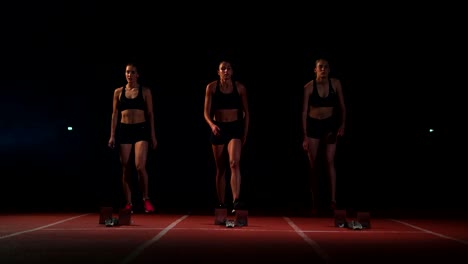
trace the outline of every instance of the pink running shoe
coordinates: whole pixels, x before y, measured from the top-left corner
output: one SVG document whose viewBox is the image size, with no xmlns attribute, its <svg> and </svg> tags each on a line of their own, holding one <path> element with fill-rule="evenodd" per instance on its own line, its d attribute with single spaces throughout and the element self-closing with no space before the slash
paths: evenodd
<svg viewBox="0 0 468 264">
<path fill-rule="evenodd" d="M 132 205 L 133 204 L 129 203 L 125 205 L 124 209 L 127 210 L 128 210 L 132 213 L 133 213 L 132 206 Z"/>
<path fill-rule="evenodd" d="M 146 213 L 154 212 L 155 211 L 154 207 L 150 201 L 149 199 L 145 199 L 144 202 L 144 208 Z"/>
</svg>

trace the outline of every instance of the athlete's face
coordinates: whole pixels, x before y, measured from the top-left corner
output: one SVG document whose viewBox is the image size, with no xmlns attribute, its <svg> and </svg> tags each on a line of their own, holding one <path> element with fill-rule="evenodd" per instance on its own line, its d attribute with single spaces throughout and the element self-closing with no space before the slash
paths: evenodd
<svg viewBox="0 0 468 264">
<path fill-rule="evenodd" d="M 330 70 L 328 62 L 324 60 L 319 60 L 316 64 L 315 68 L 314 69 L 315 74 L 316 72 L 317 77 L 327 77 L 329 73 Z"/>
<path fill-rule="evenodd" d="M 126 67 L 125 74 L 128 83 L 136 82 L 138 78 L 139 77 L 138 72 L 135 66 L 129 65 Z"/>
<path fill-rule="evenodd" d="M 221 79 L 225 80 L 230 79 L 233 73 L 232 67 L 231 67 L 230 63 L 226 62 L 222 62 L 219 66 L 218 71 L 218 75 L 219 75 Z"/>
</svg>

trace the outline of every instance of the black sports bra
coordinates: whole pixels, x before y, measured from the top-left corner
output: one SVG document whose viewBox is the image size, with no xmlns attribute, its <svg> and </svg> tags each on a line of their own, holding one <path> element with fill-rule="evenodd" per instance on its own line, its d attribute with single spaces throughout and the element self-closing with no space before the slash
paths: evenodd
<svg viewBox="0 0 468 264">
<path fill-rule="evenodd" d="M 219 81 L 217 81 L 216 91 L 215 92 L 212 99 L 212 110 L 225 109 L 241 109 L 241 101 L 240 96 L 237 89 L 236 83 L 233 79 L 232 84 L 233 82 L 233 90 L 232 92 L 228 94 L 221 92 L 220 88 Z"/>
<path fill-rule="evenodd" d="M 327 97 L 321 97 L 318 93 L 316 81 L 313 82 L 313 89 L 312 93 L 309 97 L 309 104 L 310 106 L 319 107 L 333 107 L 337 105 L 338 103 L 338 96 L 335 90 L 333 89 L 332 84 L 330 78 L 329 81 L 329 91 Z"/>
<path fill-rule="evenodd" d="M 123 111 L 129 109 L 135 109 L 146 110 L 146 105 L 145 101 L 143 97 L 143 92 L 142 87 L 140 84 L 137 97 L 133 98 L 127 98 L 125 95 L 125 87 L 123 87 L 122 92 L 119 99 L 119 103 L 118 107 L 120 111 Z"/>
</svg>

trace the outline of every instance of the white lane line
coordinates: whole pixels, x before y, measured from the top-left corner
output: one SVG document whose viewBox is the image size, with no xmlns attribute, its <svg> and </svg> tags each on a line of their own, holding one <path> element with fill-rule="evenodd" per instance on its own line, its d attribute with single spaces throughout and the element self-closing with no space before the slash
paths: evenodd
<svg viewBox="0 0 468 264">
<path fill-rule="evenodd" d="M 406 222 L 393 219 L 389 219 L 391 220 L 398 223 L 408 226 L 426 233 L 430 234 L 443 238 L 451 240 L 456 241 L 463 244 L 468 245 L 468 241 L 463 240 L 452 237 L 445 235 L 426 229 L 410 224 Z"/>
<path fill-rule="evenodd" d="M 284 218 L 290 226 L 294 229 L 296 233 L 304 239 L 314 250 L 320 257 L 328 263 L 330 261 L 330 257 L 326 253 L 318 244 L 317 242 L 311 239 L 306 235 L 304 233 L 298 226 L 294 224 L 294 223 L 290 218 L 286 217 L 284 217 Z"/>
<path fill-rule="evenodd" d="M 88 214 L 84 214 L 69 218 L 59 221 L 49 224 L 39 227 L 22 231 L 17 232 L 10 234 L 2 236 L 0 236 L 0 239 L 3 239 L 15 236 L 22 234 L 36 231 L 47 228 L 48 227 L 63 223 L 86 215 L 89 215 L 89 212 Z"/>
<path fill-rule="evenodd" d="M 155 236 L 138 247 L 125 258 L 121 263 L 128 263 L 135 259 L 137 257 L 138 257 L 141 252 L 152 244 L 156 242 L 161 238 L 170 230 L 179 223 L 183 220 L 189 216 L 185 215 L 180 218 L 170 224 L 170 225 L 165 228 Z"/>
<path fill-rule="evenodd" d="M 43 231 L 91 231 L 114 232 L 131 230 L 134 231 L 162 230 L 165 227 L 128 227 L 120 226 L 116 228 L 107 228 L 102 227 L 94 228 L 49 228 Z M 266 229 L 258 229 L 249 227 L 249 229 L 237 228 L 185 228 L 187 227 L 179 228 L 176 227 L 171 229 L 174 230 L 200 231 L 223 232 L 266 232 L 289 233 L 297 232 L 294 230 Z M 426 233 L 421 231 L 403 231 L 381 230 L 376 230 L 368 231 L 364 230 L 359 230 L 359 234 L 374 234 L 378 233 L 383 234 L 415 234 Z M 358 232 L 355 230 L 341 229 L 339 230 L 300 230 L 304 233 L 344 233 L 355 234 Z"/>
</svg>

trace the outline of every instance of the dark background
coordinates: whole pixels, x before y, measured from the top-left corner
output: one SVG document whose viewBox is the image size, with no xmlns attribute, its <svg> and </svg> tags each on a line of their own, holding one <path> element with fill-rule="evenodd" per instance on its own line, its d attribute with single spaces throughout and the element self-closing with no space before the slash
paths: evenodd
<svg viewBox="0 0 468 264">
<path fill-rule="evenodd" d="M 210 210 L 215 203 L 214 164 L 208 139 L 209 129 L 203 118 L 205 84 L 216 78 L 217 65 L 223 58 L 232 61 L 237 79 L 245 84 L 248 90 L 252 124 L 248 141 L 243 151 L 242 164 L 243 178 L 242 195 L 252 210 L 265 213 L 295 212 L 305 205 L 307 160 L 301 148 L 301 109 L 303 85 L 314 77 L 314 60 L 322 56 L 329 59 L 333 76 L 342 80 L 348 112 L 347 133 L 339 144 L 337 155 L 337 199 L 342 208 L 392 213 L 402 212 L 461 213 L 467 212 L 465 188 L 465 99 L 465 49 L 462 17 L 454 13 L 417 11 L 404 13 L 386 12 L 350 13 L 343 7 L 339 10 L 280 5 L 264 7 L 241 5 L 207 7 L 173 2 L 174 6 L 134 3 L 105 5 L 85 2 L 69 4 L 16 2 L 7 6 L 2 21 L 2 60 L 0 148 L 2 173 L 1 210 L 39 211 L 54 210 L 97 210 L 102 205 L 122 206 L 118 153 L 108 148 L 113 89 L 125 84 L 124 67 L 129 59 L 137 58 L 143 64 L 141 82 L 152 88 L 159 147 L 149 155 L 150 196 L 162 210 Z M 327 198 L 327 179 L 322 176 L 322 197 Z M 140 197 L 135 188 L 134 200 Z"/>
</svg>

